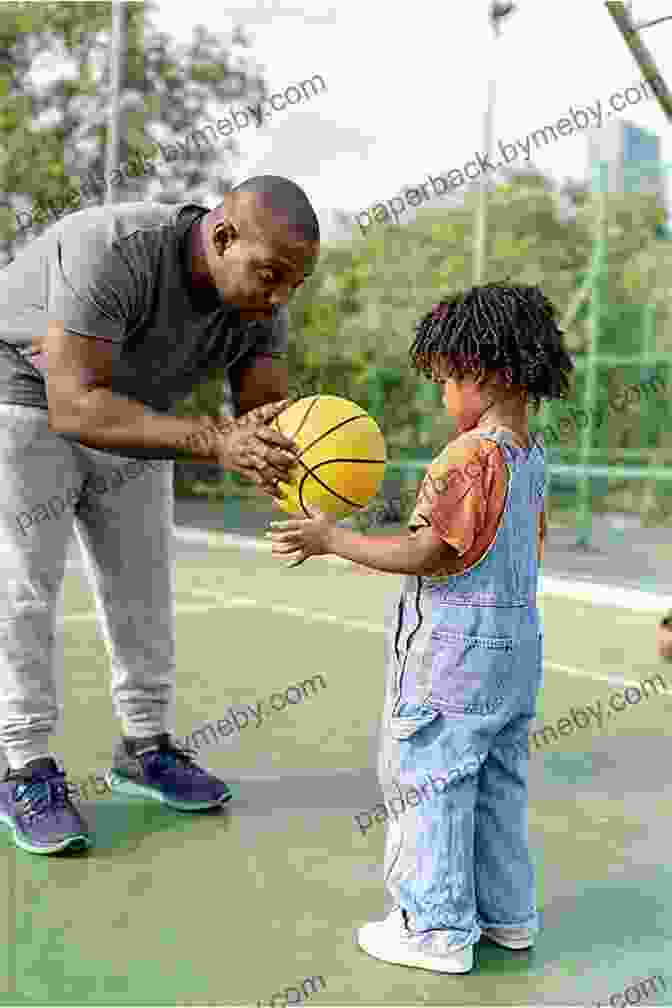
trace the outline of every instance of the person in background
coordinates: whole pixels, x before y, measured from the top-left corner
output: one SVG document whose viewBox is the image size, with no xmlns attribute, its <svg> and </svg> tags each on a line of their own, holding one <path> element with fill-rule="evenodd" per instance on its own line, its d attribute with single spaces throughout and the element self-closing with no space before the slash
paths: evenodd
<svg viewBox="0 0 672 1008">
<path fill-rule="evenodd" d="M 657 634 L 657 639 L 658 655 L 665 660 L 672 661 L 672 610 L 670 610 L 662 619 L 658 627 Z"/>
</svg>

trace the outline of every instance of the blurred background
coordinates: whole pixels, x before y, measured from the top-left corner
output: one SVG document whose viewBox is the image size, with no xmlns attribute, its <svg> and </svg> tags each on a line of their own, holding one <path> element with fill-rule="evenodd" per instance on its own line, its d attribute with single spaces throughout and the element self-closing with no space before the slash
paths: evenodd
<svg viewBox="0 0 672 1008">
<path fill-rule="evenodd" d="M 668 223 L 672 142 L 670 125 L 604 3 L 592 0 L 576 8 L 483 1 L 440 7 L 421 0 L 409 18 L 407 10 L 324 0 L 249 0 L 222 10 L 200 0 L 185 4 L 164 0 L 144 3 L 0 4 L 0 265 L 63 213 L 109 199 L 215 204 L 230 187 L 253 173 L 286 174 L 304 187 L 318 210 L 325 245 L 319 269 L 292 301 L 291 368 L 294 394 L 325 392 L 353 398 L 378 419 L 388 441 L 390 464 L 380 497 L 353 524 L 402 521 L 420 472 L 453 431 L 435 389 L 410 371 L 406 358 L 416 320 L 441 297 L 479 281 L 504 279 L 539 284 L 558 308 L 577 367 L 571 402 L 546 408 L 531 425 L 547 435 L 550 521 L 571 530 L 570 540 L 586 548 L 600 519 L 622 528 L 668 526 L 672 508 L 669 366 L 672 359 L 672 230 Z M 178 465 L 175 491 L 198 508 L 213 500 L 223 527 L 254 529 L 265 521 L 268 500 L 215 467 Z M 358 227 L 372 208 L 489 150 L 500 164 L 499 142 L 518 148 L 518 157 L 496 171 L 414 208 L 408 203 L 398 222 Z M 232 393 L 221 374 L 200 386 L 181 409 L 182 413 L 226 411 Z M 641 33 L 663 78 L 672 78 L 670 17 Z M 667 3 L 644 0 L 625 7 L 638 23 L 666 18 Z M 248 107 L 271 95 L 284 96 L 258 125 Z M 555 126 L 573 110 L 591 125 L 559 134 Z M 233 115 L 235 122 L 226 136 L 202 127 Z M 570 405 L 590 419 L 582 427 L 571 419 Z M 110 169 L 129 166 L 112 186 Z M 119 116 L 111 117 L 116 89 Z"/>
</svg>

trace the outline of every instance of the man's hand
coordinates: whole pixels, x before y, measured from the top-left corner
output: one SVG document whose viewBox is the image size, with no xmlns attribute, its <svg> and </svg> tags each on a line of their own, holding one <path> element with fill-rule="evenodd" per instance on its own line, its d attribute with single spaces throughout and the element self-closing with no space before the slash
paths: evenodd
<svg viewBox="0 0 672 1008">
<path fill-rule="evenodd" d="M 278 481 L 289 482 L 291 469 L 296 465 L 296 456 L 299 450 L 293 441 L 267 426 L 273 418 L 287 408 L 289 400 L 264 405 L 250 411 L 236 421 L 229 422 L 226 426 L 219 424 L 214 443 L 216 461 L 229 471 L 235 472 L 258 485 L 271 496 L 282 499 L 282 494 L 277 488 Z"/>
<path fill-rule="evenodd" d="M 282 522 L 270 522 L 269 527 L 278 531 L 265 533 L 272 539 L 272 553 L 276 556 L 288 556 L 292 561 L 285 566 L 292 567 L 298 566 L 310 556 L 324 555 L 331 552 L 331 536 L 334 520 L 316 508 L 306 507 L 311 517 L 307 519 L 294 519 Z"/>
</svg>

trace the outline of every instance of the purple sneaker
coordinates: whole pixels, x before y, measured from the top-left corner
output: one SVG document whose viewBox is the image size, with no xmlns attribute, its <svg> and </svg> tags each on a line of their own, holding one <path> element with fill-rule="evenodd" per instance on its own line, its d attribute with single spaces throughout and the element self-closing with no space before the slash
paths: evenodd
<svg viewBox="0 0 672 1008">
<path fill-rule="evenodd" d="M 15 771 L 9 770 L 0 782 L 0 821 L 11 828 L 16 846 L 28 852 L 36 854 L 52 854 L 68 850 L 81 851 L 91 846 L 92 842 L 85 822 L 68 797 L 65 775 L 51 757 L 34 759 L 23 769 Z"/>
<path fill-rule="evenodd" d="M 135 797 L 152 798 L 181 811 L 194 811 L 210 809 L 222 805 L 231 799 L 232 793 L 226 784 L 197 765 L 191 755 L 192 749 L 177 747 L 166 733 L 144 740 L 122 739 L 115 750 L 113 766 L 106 775 L 106 781 L 113 792 Z"/>
</svg>

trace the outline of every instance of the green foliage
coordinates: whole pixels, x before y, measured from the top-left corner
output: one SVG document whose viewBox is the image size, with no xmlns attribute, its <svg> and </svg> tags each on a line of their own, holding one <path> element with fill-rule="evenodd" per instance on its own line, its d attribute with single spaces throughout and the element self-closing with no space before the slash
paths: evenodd
<svg viewBox="0 0 672 1008">
<path fill-rule="evenodd" d="M 111 4 L 95 3 L 64 3 L 0 4 L 0 265 L 12 259 L 22 245 L 63 214 L 91 204 L 81 184 L 90 174 L 104 181 L 109 87 L 107 70 L 111 25 Z M 212 119 L 212 105 L 225 115 L 226 107 L 265 96 L 265 83 L 243 56 L 249 44 L 238 28 L 228 40 L 197 27 L 186 48 L 154 28 L 150 16 L 158 4 L 151 2 L 125 4 L 128 15 L 127 67 L 122 102 L 125 117 L 120 155 L 123 166 L 139 151 L 154 161 L 149 172 L 136 177 L 130 171 L 118 196 L 124 201 L 149 198 L 168 203 L 219 197 L 230 187 L 237 150 L 235 140 L 221 138 L 216 145 L 190 142 L 181 158 L 165 162 L 152 138 L 159 131 L 163 142 L 171 144 L 190 135 L 195 128 Z M 17 235 L 15 210 L 32 212 L 35 230 Z M 39 63 L 54 71 L 49 83 L 32 75 Z"/>
<path fill-rule="evenodd" d="M 75 135 L 78 123 L 86 122 L 86 108 L 75 117 L 73 108 L 88 94 L 91 52 L 102 45 L 99 35 L 109 22 L 110 8 L 106 3 L 79 4 L 75 3 L 48 4 L 37 3 L 29 5 L 5 4 L 0 6 L 0 79 L 2 83 L 3 99 L 0 111 L 0 149 L 6 154 L 0 161 L 0 188 L 4 208 L 21 208 L 36 201 L 38 208 L 50 200 L 67 196 L 69 183 L 65 173 L 64 142 Z M 36 84 L 31 72 L 50 55 L 58 59 L 70 58 L 76 66 L 74 80 L 64 74 L 49 84 Z M 0 263 L 12 258 L 15 248 L 12 237 L 15 233 L 14 218 L 12 212 L 3 214 L 0 223 Z M 43 121 L 48 114 L 50 123 L 47 127 Z"/>
</svg>

